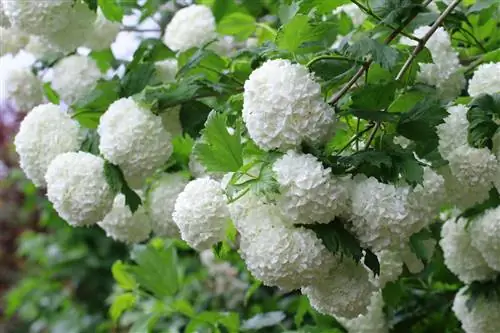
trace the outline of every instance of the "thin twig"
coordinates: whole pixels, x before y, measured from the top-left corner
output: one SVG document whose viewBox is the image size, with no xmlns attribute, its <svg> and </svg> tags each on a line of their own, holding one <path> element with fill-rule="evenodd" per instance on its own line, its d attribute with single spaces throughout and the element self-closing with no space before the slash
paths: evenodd
<svg viewBox="0 0 500 333">
<path fill-rule="evenodd" d="M 356 82 L 365 72 L 370 66 L 373 60 L 367 60 L 351 79 L 348 83 L 346 83 L 338 93 L 334 95 L 334 96 L 330 102 L 329 100 L 329 104 L 333 105 L 337 103 L 342 97 Z M 395 30 L 384 40 L 384 44 L 388 44 L 394 40 L 406 27 L 408 25 L 412 22 L 419 13 L 415 13 L 404 22 Z M 433 0 L 428 0 L 422 6 L 426 6 Z"/>
<path fill-rule="evenodd" d="M 141 32 L 159 32 L 162 30 L 158 28 L 147 28 L 143 29 L 135 27 L 126 26 L 122 26 L 121 29 L 121 31 Z"/>
<path fill-rule="evenodd" d="M 376 134 L 376 133 L 380 127 L 381 123 L 380 122 L 376 122 L 375 126 L 373 128 L 372 132 L 371 132 L 369 137 L 365 145 L 364 150 L 367 150 L 370 146 Z"/>
<path fill-rule="evenodd" d="M 398 81 L 410 67 L 411 64 L 420 52 L 424 49 L 425 45 L 447 16 L 462 0 L 454 0 L 441 14 L 434 23 L 429 30 L 417 45 L 410 56 L 405 63 L 397 75 L 395 79 Z"/>
</svg>

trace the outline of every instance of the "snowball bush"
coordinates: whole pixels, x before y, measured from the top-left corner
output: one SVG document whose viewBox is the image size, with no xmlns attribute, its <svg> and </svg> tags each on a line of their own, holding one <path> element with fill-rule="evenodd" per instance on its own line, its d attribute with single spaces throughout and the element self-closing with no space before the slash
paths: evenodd
<svg viewBox="0 0 500 333">
<path fill-rule="evenodd" d="M 325 169 L 319 161 L 313 155 L 307 154 L 299 154 L 291 150 L 273 164 L 273 169 L 276 179 L 279 183 L 281 196 L 277 201 L 282 213 L 290 219 L 292 223 L 327 223 L 331 221 L 346 209 L 348 194 L 345 184 L 340 180 L 332 178 L 331 169 Z"/>
<path fill-rule="evenodd" d="M 449 115 L 444 118 L 444 122 L 436 127 L 439 140 L 438 150 L 443 158 L 448 159 L 451 154 L 458 148 L 467 144 L 467 136 L 469 124 L 467 118 L 467 112 L 468 108 L 464 105 L 455 105 L 457 106 L 452 106 L 447 109 Z"/>
<path fill-rule="evenodd" d="M 26 46 L 30 40 L 30 36 L 22 31 L 16 28 L 17 27 L 5 28 L 0 26 L 0 56 L 9 53 L 15 54 Z"/>
<path fill-rule="evenodd" d="M 94 224 L 102 220 L 112 207 L 115 194 L 107 182 L 104 173 L 104 159 L 91 154 L 83 152 L 69 152 L 58 155 L 49 165 L 45 177 L 47 185 L 47 195 L 58 214 L 72 226 L 82 226 Z"/>
<path fill-rule="evenodd" d="M 15 64 L 11 64 L 2 74 L 0 81 L 1 97 L 14 103 L 18 111 L 23 112 L 27 112 L 43 102 L 43 96 L 42 83 L 33 73 L 29 67 L 27 67 Z"/>
<path fill-rule="evenodd" d="M 500 62 L 495 63 L 489 63 L 483 64 L 478 66 L 474 72 L 473 77 L 469 80 L 468 92 L 471 97 L 476 97 L 482 94 L 491 94 L 500 92 Z"/>
<path fill-rule="evenodd" d="M 356 317 L 361 314 L 363 315 L 367 313 L 371 298 L 371 296 L 375 289 L 368 277 L 369 273 L 360 265 L 344 257 L 344 260 L 333 270 L 331 275 L 326 279 L 320 279 L 315 284 L 302 288 L 302 293 L 307 296 L 312 307 L 323 314 L 343 317 L 347 319 L 351 319 Z"/>
<path fill-rule="evenodd" d="M 467 302 L 470 296 L 466 295 L 465 292 L 466 287 L 463 287 L 456 295 L 453 303 L 452 310 L 461 323 L 463 330 L 467 333 L 496 333 L 500 331 L 500 323 L 498 320 L 498 313 L 500 313 L 500 302 L 494 298 L 488 299 L 482 296 L 474 303 L 471 309 L 467 306 Z"/>
<path fill-rule="evenodd" d="M 149 189 L 146 194 L 146 199 L 145 204 L 148 215 L 151 221 L 152 229 L 155 234 L 159 236 L 172 237 L 180 237 L 179 229 L 173 220 L 173 216 L 174 208 L 177 197 L 184 189 L 188 182 L 185 176 L 179 173 L 169 174 L 171 173 L 164 173 L 152 182 Z"/>
<path fill-rule="evenodd" d="M 130 209 L 126 204 L 124 194 L 118 194 L 114 200 L 112 208 L 101 221 L 97 223 L 106 233 L 107 236 L 115 240 L 131 244 L 140 242 L 145 240 L 148 238 L 151 231 L 151 225 L 147 214 L 143 206 L 140 206 L 133 214 Z"/>
<path fill-rule="evenodd" d="M 266 285 L 279 287 L 286 290 L 293 290 L 312 283 L 327 276 L 330 269 L 334 268 L 336 260 L 327 250 L 313 231 L 303 228 L 285 227 L 286 222 L 282 221 L 277 211 L 268 210 L 268 213 L 275 214 L 260 222 L 260 227 L 252 233 L 243 234 L 240 246 L 240 251 L 249 271 Z"/>
<path fill-rule="evenodd" d="M 347 330 L 350 333 L 389 333 L 389 326 L 384 309 L 384 301 L 381 292 L 374 292 L 370 299 L 370 303 L 367 309 L 367 313 L 363 315 L 360 315 L 352 319 L 338 318 L 337 319 Z"/>
<path fill-rule="evenodd" d="M 102 75 L 95 61 L 89 57 L 78 55 L 74 55 L 61 59 L 53 68 L 53 72 L 52 87 L 59 95 L 61 99 L 68 104 L 72 104 L 88 94 L 95 86 Z"/>
<path fill-rule="evenodd" d="M 100 9 L 97 14 L 97 18 L 94 22 L 91 31 L 87 36 L 83 46 L 87 47 L 95 51 L 100 51 L 110 47 L 110 46 L 120 31 L 120 22 L 115 22 L 109 21 L 104 15 Z"/>
<path fill-rule="evenodd" d="M 80 126 L 65 113 L 61 109 L 59 106 L 52 104 L 44 104 L 36 107 L 25 117 L 21 124 L 19 131 L 14 140 L 17 152 L 20 158 L 20 165 L 27 176 L 36 186 L 45 186 L 46 184 L 44 179 L 48 166 L 53 159 L 60 154 L 79 150 L 83 137 L 80 131 Z"/>
<path fill-rule="evenodd" d="M 100 136 L 100 142 L 99 147 L 100 151 L 106 159 L 122 168 L 126 179 L 132 187 L 137 188 L 142 186 L 146 178 L 150 176 L 167 161 L 172 152 L 171 136 L 163 127 L 159 116 L 154 115 L 150 110 L 138 104 L 131 98 L 122 98 L 111 104 L 106 112 L 102 116 L 97 130 Z"/>
<path fill-rule="evenodd" d="M 445 264 L 459 279 L 465 283 L 470 283 L 474 281 L 483 281 L 495 278 L 496 272 L 488 266 L 482 255 L 472 244 L 471 236 L 466 228 L 467 220 L 459 217 L 458 222 L 454 216 L 446 221 L 441 230 L 441 239 L 439 243 L 443 251 Z"/>
<path fill-rule="evenodd" d="M 72 10 L 73 2 L 65 0 L 37 1 L 13 0 L 1 0 L 4 12 L 11 24 L 30 34 L 41 35 L 52 33 L 65 28 L 70 22 L 70 14 Z"/>
<path fill-rule="evenodd" d="M 178 64 L 177 59 L 173 58 L 174 59 L 168 59 L 156 62 L 155 61 L 156 78 L 159 82 L 163 83 L 167 83 L 174 82 L 177 72 L 178 68 Z"/>
<path fill-rule="evenodd" d="M 481 216 L 471 223 L 470 232 L 470 236 L 472 244 L 480 253 L 490 267 L 500 272 L 500 259 L 498 255 L 500 248 L 500 207 L 495 208 L 487 211 Z"/>
<path fill-rule="evenodd" d="M 224 239 L 229 215 L 220 183 L 207 177 L 203 177 L 189 182 L 184 189 L 178 196 L 175 203 L 173 215 L 173 219 L 180 231 L 182 239 L 188 243 L 191 247 L 201 251 Z"/>
<path fill-rule="evenodd" d="M 269 60 L 260 67 L 252 72 L 249 78 L 244 85 L 243 119 L 248 130 L 249 135 L 260 148 L 267 150 L 277 148 L 281 150 L 298 147 L 303 141 L 314 142 L 322 141 L 331 132 L 334 121 L 334 110 L 325 103 L 321 94 L 321 88 L 306 67 L 299 64 L 293 64 L 288 60 L 278 59 L 276 60 Z"/>
<path fill-rule="evenodd" d="M 164 43 L 172 50 L 182 52 L 194 47 L 201 47 L 206 43 L 216 38 L 216 28 L 215 19 L 209 7 L 201 5 L 191 5 L 176 12 L 174 16 L 167 26 L 165 32 L 163 39 Z"/>
</svg>

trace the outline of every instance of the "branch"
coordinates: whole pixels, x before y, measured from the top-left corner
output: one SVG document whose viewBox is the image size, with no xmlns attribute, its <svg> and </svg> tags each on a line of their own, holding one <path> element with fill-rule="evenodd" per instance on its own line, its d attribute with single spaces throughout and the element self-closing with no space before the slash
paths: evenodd
<svg viewBox="0 0 500 333">
<path fill-rule="evenodd" d="M 367 60 L 362 66 L 346 85 L 344 85 L 342 89 L 335 95 L 330 102 L 328 103 L 332 105 L 337 103 L 342 97 L 356 82 L 369 68 L 373 60 Z M 384 40 L 384 44 L 388 44 L 394 40 L 415 18 L 418 14 L 417 12 L 411 16 L 402 24 L 395 30 Z M 428 0 L 422 5 L 425 7 L 433 0 Z"/>
<path fill-rule="evenodd" d="M 412 53 L 403 66 L 397 75 L 395 79 L 398 81 L 410 67 L 410 66 L 413 61 L 417 56 L 424 48 L 427 42 L 435 32 L 447 16 L 462 0 L 454 0 L 441 14 L 415 48 Z"/>
<path fill-rule="evenodd" d="M 122 26 L 121 29 L 121 31 L 141 32 L 159 32 L 162 30 L 159 28 L 147 28 L 143 29 L 135 27 L 127 26 Z"/>
</svg>

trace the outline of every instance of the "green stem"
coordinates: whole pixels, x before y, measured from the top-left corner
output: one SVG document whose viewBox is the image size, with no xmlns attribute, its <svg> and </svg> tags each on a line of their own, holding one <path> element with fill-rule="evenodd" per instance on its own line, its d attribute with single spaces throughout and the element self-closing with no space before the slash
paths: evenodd
<svg viewBox="0 0 500 333">
<path fill-rule="evenodd" d="M 276 30 L 272 28 L 268 25 L 264 23 L 257 22 L 254 24 L 258 27 L 263 28 L 263 29 L 268 31 L 269 32 L 274 36 L 276 36 L 277 32 Z"/>
<path fill-rule="evenodd" d="M 366 127 L 366 128 L 359 132 L 353 137 L 337 152 L 336 156 L 338 156 L 346 149 L 355 141 L 356 141 L 356 145 L 358 146 L 358 139 L 364 134 L 374 127 L 374 124 L 370 124 L 370 125 Z"/>
</svg>

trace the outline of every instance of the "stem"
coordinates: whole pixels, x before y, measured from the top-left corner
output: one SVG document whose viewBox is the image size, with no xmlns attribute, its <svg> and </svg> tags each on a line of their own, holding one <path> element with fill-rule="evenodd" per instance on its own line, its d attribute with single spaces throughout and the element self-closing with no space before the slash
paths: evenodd
<svg viewBox="0 0 500 333">
<path fill-rule="evenodd" d="M 329 104 L 333 105 L 337 103 L 342 97 L 356 82 L 364 73 L 370 66 L 373 60 L 370 60 L 365 62 L 362 66 L 349 82 L 345 85 L 343 87 L 332 99 Z M 414 20 L 418 13 L 416 13 L 411 16 L 402 24 L 395 30 L 384 40 L 384 44 L 388 44 L 394 40 L 404 29 L 407 26 Z M 422 5 L 425 7 L 433 0 L 428 0 Z"/>
<path fill-rule="evenodd" d="M 158 28 L 142 29 L 135 27 L 126 26 L 122 26 L 121 29 L 121 31 L 141 32 L 159 32 L 162 30 Z"/>
<path fill-rule="evenodd" d="M 273 29 L 273 28 L 268 25 L 264 23 L 262 23 L 258 22 L 254 24 L 258 27 L 264 28 L 263 29 L 268 31 L 268 32 L 272 33 L 273 36 L 276 36 L 277 32 L 277 31 Z"/>
<path fill-rule="evenodd" d="M 426 34 L 418 44 L 415 48 L 412 53 L 403 66 L 395 78 L 398 82 L 404 74 L 410 67 L 411 64 L 418 54 L 424 49 L 425 45 L 430 38 L 441 24 L 449 13 L 462 1 L 460 0 L 454 0 L 441 14 L 434 23 Z"/>
<path fill-rule="evenodd" d="M 379 122 L 377 122 L 373 128 L 372 132 L 371 132 L 366 144 L 364 148 L 364 150 L 367 150 L 370 146 L 374 138 L 376 133 L 380 127 L 381 123 Z"/>
<path fill-rule="evenodd" d="M 320 55 L 310 60 L 306 65 L 306 67 L 310 68 L 315 62 L 326 59 L 332 59 L 346 61 L 351 61 L 351 59 L 337 55 Z"/>
<path fill-rule="evenodd" d="M 349 147 L 355 140 L 356 142 L 356 146 L 359 147 L 358 144 L 358 140 L 361 136 L 367 132 L 375 126 L 374 124 L 370 124 L 370 125 L 361 131 L 359 132 L 352 138 L 337 152 L 336 156 L 340 155 L 343 151 Z"/>
</svg>

